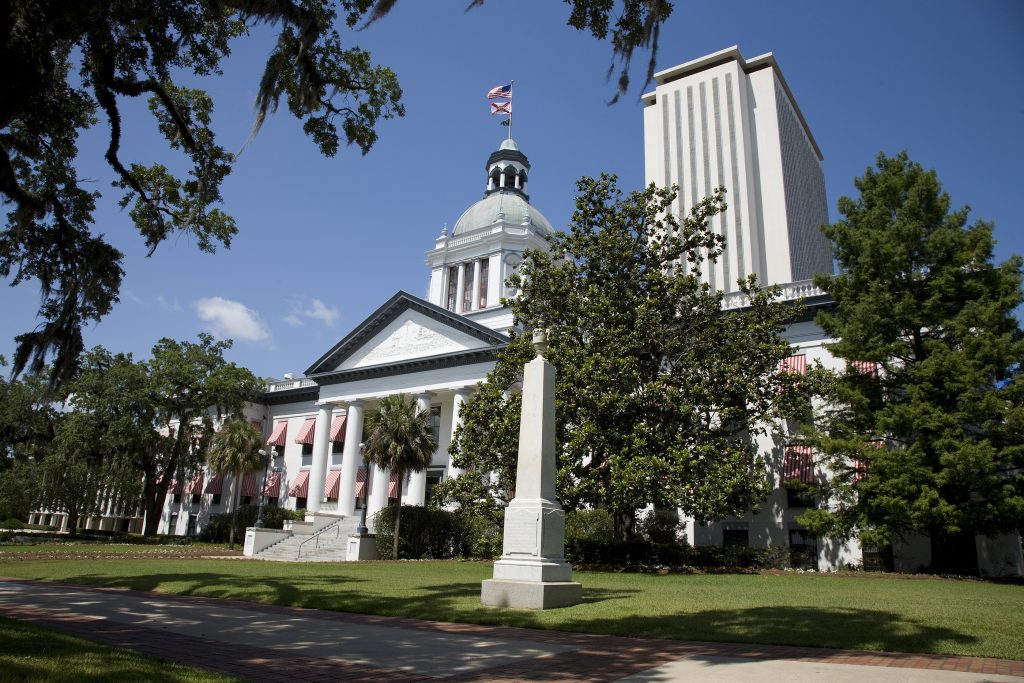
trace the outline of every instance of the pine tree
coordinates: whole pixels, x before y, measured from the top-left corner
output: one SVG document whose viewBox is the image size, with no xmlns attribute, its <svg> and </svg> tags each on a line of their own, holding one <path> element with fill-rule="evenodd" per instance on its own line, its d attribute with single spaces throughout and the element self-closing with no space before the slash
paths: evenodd
<svg viewBox="0 0 1024 683">
<path fill-rule="evenodd" d="M 865 545 L 884 545 L 905 536 L 921 534 L 930 538 L 933 572 L 976 572 L 975 534 L 1019 533 L 1024 524 L 1024 379 L 1021 375 L 1024 341 L 1013 311 L 1021 304 L 1022 260 L 1017 256 L 994 266 L 992 225 L 981 220 L 968 225 L 968 207 L 953 211 L 934 171 L 927 171 L 902 153 L 894 157 L 879 155 L 877 164 L 854 182 L 861 195 L 838 201 L 842 220 L 825 228 L 840 268 L 836 276 L 819 276 L 815 281 L 835 299 L 835 309 L 819 313 L 817 321 L 827 335 L 838 340 L 828 348 L 847 364 L 811 437 L 836 475 L 824 492 L 834 500 L 832 509 L 810 511 L 802 520 L 820 535 L 847 536 L 858 530 Z"/>
</svg>

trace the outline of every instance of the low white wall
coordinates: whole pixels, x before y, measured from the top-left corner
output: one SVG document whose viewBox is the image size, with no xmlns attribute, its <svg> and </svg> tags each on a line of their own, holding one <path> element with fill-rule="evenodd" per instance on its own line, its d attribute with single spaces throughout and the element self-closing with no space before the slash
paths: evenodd
<svg viewBox="0 0 1024 683">
<path fill-rule="evenodd" d="M 243 555 L 249 557 L 253 556 L 277 542 L 292 535 L 292 531 L 275 529 L 259 529 L 252 527 L 246 529 L 245 543 L 243 550 Z"/>
</svg>

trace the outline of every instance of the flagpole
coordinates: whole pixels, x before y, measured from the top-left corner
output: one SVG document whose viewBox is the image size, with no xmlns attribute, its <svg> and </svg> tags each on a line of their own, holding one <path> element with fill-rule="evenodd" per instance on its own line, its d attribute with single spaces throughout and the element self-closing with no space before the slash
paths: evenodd
<svg viewBox="0 0 1024 683">
<path fill-rule="evenodd" d="M 512 140 L 512 112 L 510 109 L 509 116 L 509 125 L 508 140 Z M 510 80 L 510 96 L 509 100 L 512 101 L 511 95 L 514 88 L 514 80 Z"/>
</svg>

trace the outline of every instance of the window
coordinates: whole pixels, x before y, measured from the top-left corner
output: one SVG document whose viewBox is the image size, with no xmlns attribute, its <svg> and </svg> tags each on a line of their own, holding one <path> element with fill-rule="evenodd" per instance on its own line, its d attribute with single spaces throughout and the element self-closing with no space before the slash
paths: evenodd
<svg viewBox="0 0 1024 683">
<path fill-rule="evenodd" d="M 199 505 L 201 502 L 201 494 L 196 493 L 191 495 L 191 504 L 194 505 Z"/>
<path fill-rule="evenodd" d="M 174 534 L 178 523 L 179 513 L 175 512 L 170 514 L 168 525 L 167 534 Z"/>
<path fill-rule="evenodd" d="M 266 501 L 266 505 L 270 507 L 277 507 L 278 505 L 278 497 L 268 497 Z"/>
<path fill-rule="evenodd" d="M 182 499 L 182 494 L 180 493 L 174 493 L 172 499 L 172 503 L 176 504 L 180 504 Z"/>
<path fill-rule="evenodd" d="M 446 303 L 446 308 L 451 311 L 455 311 L 458 289 L 458 266 L 450 266 L 448 269 L 448 281 Z"/>
<path fill-rule="evenodd" d="M 799 482 L 789 482 L 786 487 L 788 508 L 812 508 L 816 507 L 816 500 L 811 492 L 806 486 Z"/>
<path fill-rule="evenodd" d="M 197 528 L 198 516 L 194 514 L 189 514 L 186 531 L 186 536 L 190 538 L 197 536 Z"/>
<path fill-rule="evenodd" d="M 243 495 L 240 499 L 240 505 L 250 505 L 253 501 L 253 496 Z"/>
<path fill-rule="evenodd" d="M 793 568 L 802 569 L 813 569 L 817 570 L 818 566 L 817 557 L 816 538 L 803 529 L 791 529 L 789 533 L 790 537 L 790 561 Z"/>
<path fill-rule="evenodd" d="M 723 548 L 734 547 L 749 547 L 749 529 L 745 527 L 733 527 L 723 529 Z"/>
<path fill-rule="evenodd" d="M 473 263 L 464 264 L 464 282 L 462 296 L 462 311 L 467 312 L 471 310 L 472 306 L 474 287 L 474 272 Z"/>
<path fill-rule="evenodd" d="M 302 510 L 306 509 L 307 505 L 307 498 L 303 497 L 296 497 L 296 510 Z"/>
<path fill-rule="evenodd" d="M 434 487 L 443 480 L 444 468 L 442 467 L 432 467 L 427 469 L 426 480 L 425 505 L 428 505 L 432 497 Z"/>
<path fill-rule="evenodd" d="M 332 443 L 332 454 L 342 454 L 344 450 L 344 441 L 337 441 Z"/>
<path fill-rule="evenodd" d="M 431 406 L 430 413 L 429 424 L 432 436 L 433 436 L 435 443 L 439 444 L 441 417 L 441 406 Z"/>
<path fill-rule="evenodd" d="M 482 259 L 480 262 L 480 277 L 478 301 L 481 309 L 486 308 L 487 306 L 488 274 L 489 270 L 489 259 Z"/>
<path fill-rule="evenodd" d="M 221 493 L 213 493 L 212 496 L 211 504 L 214 505 L 220 505 L 221 503 Z"/>
</svg>

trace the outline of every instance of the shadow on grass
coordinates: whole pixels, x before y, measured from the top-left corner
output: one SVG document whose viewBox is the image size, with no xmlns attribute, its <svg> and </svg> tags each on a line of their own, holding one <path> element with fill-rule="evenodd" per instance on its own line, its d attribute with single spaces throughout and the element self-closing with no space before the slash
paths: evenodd
<svg viewBox="0 0 1024 683">
<path fill-rule="evenodd" d="M 667 615 L 628 615 L 610 619 L 573 618 L 565 621 L 559 627 L 569 630 L 592 633 L 612 633 L 643 637 L 700 641 L 787 645 L 828 648 L 878 650 L 899 652 L 950 653 L 979 642 L 979 637 L 950 627 L 925 623 L 895 612 L 870 609 L 772 606 L 682 613 Z"/>
<path fill-rule="evenodd" d="M 967 652 L 983 656 L 1014 657 L 1013 653 L 993 652 L 982 635 L 966 631 L 953 621 L 941 625 L 883 609 L 832 607 L 783 606 L 718 609 L 691 612 L 643 611 L 632 599 L 643 593 L 642 589 L 585 587 L 583 604 L 568 609 L 539 612 L 485 608 L 479 604 L 480 581 L 453 570 L 451 582 L 425 584 L 391 582 L 384 576 L 361 575 L 357 572 L 328 569 L 284 570 L 277 576 L 222 572 L 148 573 L 120 577 L 98 574 L 81 574 L 59 579 L 78 584 L 160 591 L 165 593 L 240 600 L 332 611 L 492 625 L 503 625 L 587 633 L 681 640 L 751 643 L 944 654 Z M 590 608 L 602 604 L 599 616 Z"/>
</svg>

